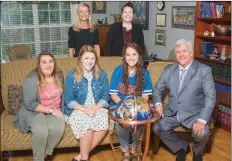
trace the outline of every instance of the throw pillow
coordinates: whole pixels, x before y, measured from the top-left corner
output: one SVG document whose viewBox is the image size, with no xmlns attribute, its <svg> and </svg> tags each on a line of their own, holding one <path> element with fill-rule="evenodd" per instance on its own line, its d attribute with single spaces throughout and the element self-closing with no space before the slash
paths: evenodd
<svg viewBox="0 0 232 161">
<path fill-rule="evenodd" d="M 12 84 L 8 86 L 8 114 L 15 115 L 16 115 L 19 110 L 20 109 L 23 98 L 23 89 L 22 87 L 17 85 L 12 85 Z"/>
</svg>

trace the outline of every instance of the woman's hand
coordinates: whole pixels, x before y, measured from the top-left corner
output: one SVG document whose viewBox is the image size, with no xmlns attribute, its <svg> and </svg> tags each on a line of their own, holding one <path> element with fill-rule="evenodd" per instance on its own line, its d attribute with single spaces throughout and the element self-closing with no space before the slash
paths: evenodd
<svg viewBox="0 0 232 161">
<path fill-rule="evenodd" d="M 93 108 L 95 112 L 95 114 L 104 107 L 103 106 L 103 105 L 99 103 Z"/>
<path fill-rule="evenodd" d="M 91 117 L 93 117 L 95 114 L 95 112 L 94 108 L 86 107 L 85 107 L 83 112 L 87 115 Z"/>
<path fill-rule="evenodd" d="M 53 110 L 52 115 L 58 117 L 56 118 L 64 119 L 64 115 L 63 114 L 60 110 L 54 109 L 54 112 Z"/>
</svg>

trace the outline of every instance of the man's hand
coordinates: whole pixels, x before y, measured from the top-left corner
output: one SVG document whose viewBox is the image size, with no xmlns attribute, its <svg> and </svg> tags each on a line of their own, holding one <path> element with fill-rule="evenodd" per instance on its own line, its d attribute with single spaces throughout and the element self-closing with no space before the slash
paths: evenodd
<svg viewBox="0 0 232 161">
<path fill-rule="evenodd" d="M 155 109 L 159 114 L 160 116 L 161 117 L 159 118 L 164 117 L 163 108 L 163 106 L 161 105 L 157 105 L 156 104 Z"/>
<path fill-rule="evenodd" d="M 197 136 L 203 134 L 204 132 L 205 124 L 202 122 L 198 120 L 197 119 L 193 125 L 193 130 L 194 132 Z"/>
</svg>

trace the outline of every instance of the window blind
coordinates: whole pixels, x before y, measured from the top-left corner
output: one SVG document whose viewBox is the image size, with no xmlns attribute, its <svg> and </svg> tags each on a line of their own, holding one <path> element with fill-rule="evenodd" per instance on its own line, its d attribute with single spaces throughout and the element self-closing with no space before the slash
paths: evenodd
<svg viewBox="0 0 232 161">
<path fill-rule="evenodd" d="M 22 44 L 26 44 L 30 48 L 32 55 L 36 56 L 43 51 L 47 51 L 51 52 L 55 56 L 68 56 L 68 43 L 67 45 L 68 37 L 68 28 L 72 25 L 71 20 L 71 6 L 70 2 L 60 2 L 54 1 L 52 2 L 31 3 L 11 2 L 2 2 L 1 5 L 1 55 L 3 60 L 8 60 L 8 48 L 15 45 Z"/>
</svg>

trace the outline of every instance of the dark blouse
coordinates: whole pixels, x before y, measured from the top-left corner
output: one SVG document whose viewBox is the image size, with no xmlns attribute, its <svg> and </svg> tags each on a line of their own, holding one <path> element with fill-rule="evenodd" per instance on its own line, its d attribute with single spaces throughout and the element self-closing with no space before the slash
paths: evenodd
<svg viewBox="0 0 232 161">
<path fill-rule="evenodd" d="M 69 48 L 73 48 L 75 49 L 74 53 L 74 57 L 80 56 L 79 55 L 79 53 L 82 46 L 86 45 L 90 45 L 95 46 L 93 45 L 98 45 L 99 43 L 98 29 L 97 28 L 92 32 L 91 33 L 90 29 L 80 29 L 80 31 L 77 31 L 73 30 L 73 27 L 70 27 L 68 33 L 69 38 L 68 41 L 68 46 Z"/>
<path fill-rule="evenodd" d="M 106 49 L 106 55 L 109 56 L 122 56 L 122 51 L 124 44 L 124 39 L 126 43 L 126 41 L 123 34 L 123 30 L 122 23 L 114 23 L 110 29 L 107 34 Z M 143 32 L 139 24 L 133 24 L 132 22 L 131 39 L 130 41 L 135 43 L 139 45 L 141 47 L 142 51 L 145 51 L 144 43 L 144 39 Z"/>
<path fill-rule="evenodd" d="M 132 42 L 132 29 L 131 29 L 127 31 L 125 27 L 123 27 L 123 45 L 125 45 Z"/>
</svg>

